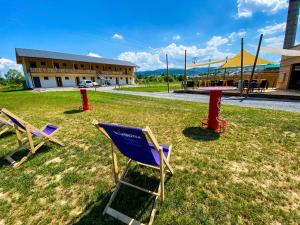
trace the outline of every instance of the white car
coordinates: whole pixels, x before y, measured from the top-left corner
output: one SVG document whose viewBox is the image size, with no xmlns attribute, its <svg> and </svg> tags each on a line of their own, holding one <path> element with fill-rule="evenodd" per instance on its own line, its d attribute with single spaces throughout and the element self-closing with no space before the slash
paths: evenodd
<svg viewBox="0 0 300 225">
<path fill-rule="evenodd" d="M 79 87 L 89 88 L 90 87 L 94 87 L 94 85 L 92 81 L 90 80 L 83 80 L 79 83 Z"/>
</svg>

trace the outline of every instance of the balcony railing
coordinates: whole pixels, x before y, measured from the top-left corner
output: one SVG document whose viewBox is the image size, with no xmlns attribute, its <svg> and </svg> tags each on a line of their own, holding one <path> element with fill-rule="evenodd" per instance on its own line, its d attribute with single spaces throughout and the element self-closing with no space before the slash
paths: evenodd
<svg viewBox="0 0 300 225">
<path fill-rule="evenodd" d="M 134 74 L 130 71 L 131 72 L 127 72 L 127 74 L 124 74 L 126 73 L 122 71 L 102 71 L 98 72 L 98 73 L 106 75 L 133 75 Z"/>
<path fill-rule="evenodd" d="M 50 68 L 30 68 L 30 72 L 35 73 L 64 73 L 68 74 L 72 73 L 77 74 L 92 74 L 96 75 L 96 71 L 94 70 L 88 70 L 76 69 L 72 69 Z"/>
<path fill-rule="evenodd" d="M 30 72 L 33 73 L 54 73 L 59 74 L 57 73 L 68 74 L 89 74 L 94 75 L 96 76 L 97 74 L 109 76 L 132 76 L 134 75 L 132 71 L 130 71 L 126 74 L 122 71 L 100 71 L 84 69 L 75 69 L 49 68 L 30 68 Z"/>
</svg>

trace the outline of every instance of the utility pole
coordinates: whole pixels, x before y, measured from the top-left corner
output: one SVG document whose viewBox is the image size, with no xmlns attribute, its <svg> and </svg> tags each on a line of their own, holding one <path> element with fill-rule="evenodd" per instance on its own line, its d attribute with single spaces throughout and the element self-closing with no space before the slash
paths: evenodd
<svg viewBox="0 0 300 225">
<path fill-rule="evenodd" d="M 167 80 L 168 94 L 169 92 L 169 77 L 168 64 L 168 54 L 166 54 L 166 70 L 167 76 Z"/>
<path fill-rule="evenodd" d="M 184 74 L 184 89 L 188 88 L 187 87 L 187 63 L 186 65 L 187 59 L 187 50 L 185 50 L 185 59 Z"/>
<path fill-rule="evenodd" d="M 240 85 L 240 94 L 242 97 L 243 93 L 243 53 L 244 49 L 243 51 L 244 45 L 244 38 L 241 38 L 241 70 Z"/>
<path fill-rule="evenodd" d="M 250 87 L 255 71 L 255 69 L 257 62 L 258 56 L 260 51 L 263 35 L 262 33 L 260 36 L 259 43 L 256 54 L 253 67 L 252 68 L 251 76 L 249 81 L 248 86 L 246 97 L 247 99 L 249 91 Z"/>
<path fill-rule="evenodd" d="M 197 63 L 198 57 L 193 57 L 192 63 L 195 64 Z M 193 71 L 193 77 L 195 77 L 195 69 L 196 69 L 194 66 Z"/>
</svg>

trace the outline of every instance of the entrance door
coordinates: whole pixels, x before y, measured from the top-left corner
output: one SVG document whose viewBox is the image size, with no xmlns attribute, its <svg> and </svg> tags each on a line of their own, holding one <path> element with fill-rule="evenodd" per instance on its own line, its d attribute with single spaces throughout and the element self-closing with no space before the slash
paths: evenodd
<svg viewBox="0 0 300 225">
<path fill-rule="evenodd" d="M 119 78 L 116 78 L 116 84 L 119 85 Z"/>
<path fill-rule="evenodd" d="M 128 78 L 126 78 L 126 84 L 128 84 Z"/>
<path fill-rule="evenodd" d="M 33 77 L 34 87 L 37 88 L 41 88 L 41 84 L 40 79 L 39 77 Z"/>
<path fill-rule="evenodd" d="M 294 64 L 293 63 L 292 68 L 289 84 L 289 89 L 293 89 L 300 90 L 300 64 Z"/>
<path fill-rule="evenodd" d="M 56 77 L 56 82 L 58 87 L 62 87 L 63 86 L 61 77 Z"/>
<path fill-rule="evenodd" d="M 76 79 L 76 85 L 79 86 L 80 81 L 79 77 L 74 78 Z"/>
</svg>

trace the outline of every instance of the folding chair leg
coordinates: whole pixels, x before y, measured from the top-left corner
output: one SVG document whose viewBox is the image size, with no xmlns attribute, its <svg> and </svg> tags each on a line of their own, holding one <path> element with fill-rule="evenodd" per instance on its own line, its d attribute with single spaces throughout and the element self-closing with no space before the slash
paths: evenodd
<svg viewBox="0 0 300 225">
<path fill-rule="evenodd" d="M 106 206 L 102 214 L 104 215 L 107 211 L 107 209 L 108 209 L 115 198 L 120 187 L 122 183 L 120 182 L 118 182 L 113 193 L 110 198 L 109 201 Z M 129 168 L 132 161 L 131 158 L 127 163 L 127 164 L 121 177 L 122 180 L 126 175 L 127 173 Z"/>
<path fill-rule="evenodd" d="M 64 144 L 60 141 L 55 138 L 51 137 L 48 139 L 52 142 L 57 144 L 61 146 L 64 146 Z"/>
<path fill-rule="evenodd" d="M 9 130 L 9 128 L 6 128 L 0 132 L 0 136 Z"/>
<path fill-rule="evenodd" d="M 17 162 L 9 155 L 8 155 L 4 157 L 6 158 L 5 159 L 9 161 L 13 167 Z"/>
<path fill-rule="evenodd" d="M 31 150 L 27 155 L 23 157 L 20 161 L 14 164 L 13 165 L 14 168 L 17 168 L 29 159 L 29 158 L 32 154 Z"/>
</svg>

